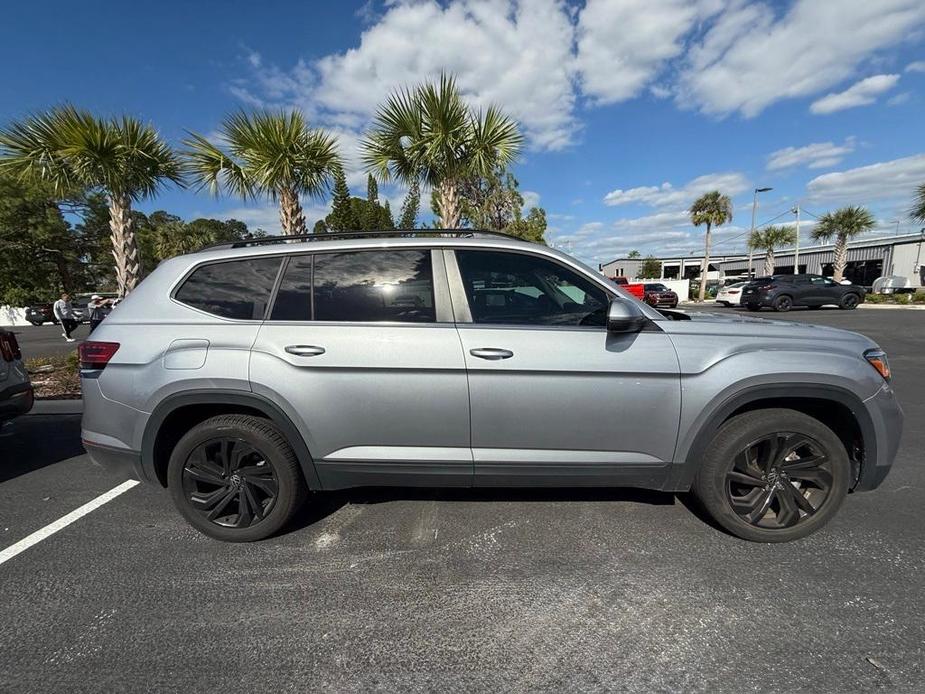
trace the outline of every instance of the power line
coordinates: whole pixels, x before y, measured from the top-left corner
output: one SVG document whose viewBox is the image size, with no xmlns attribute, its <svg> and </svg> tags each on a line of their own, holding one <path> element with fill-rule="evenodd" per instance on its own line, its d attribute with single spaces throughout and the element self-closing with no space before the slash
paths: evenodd
<svg viewBox="0 0 925 694">
<path fill-rule="evenodd" d="M 767 225 L 792 212 L 789 208 L 788 210 L 756 226 L 756 229 L 767 226 Z M 726 244 L 739 239 L 743 236 L 749 234 L 751 230 L 748 230 L 732 238 L 722 240 L 714 243 L 714 247 L 719 245 Z"/>
</svg>

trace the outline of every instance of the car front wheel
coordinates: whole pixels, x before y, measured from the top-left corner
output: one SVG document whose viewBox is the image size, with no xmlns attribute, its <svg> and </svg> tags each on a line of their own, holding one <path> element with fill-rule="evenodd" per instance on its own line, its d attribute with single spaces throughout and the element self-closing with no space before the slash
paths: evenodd
<svg viewBox="0 0 925 694">
<path fill-rule="evenodd" d="M 781 312 L 787 312 L 792 308 L 793 304 L 792 298 L 788 296 L 784 295 L 774 300 L 773 307 L 776 311 Z"/>
<path fill-rule="evenodd" d="M 851 310 L 856 309 L 860 302 L 859 298 L 856 294 L 852 293 L 848 293 L 843 296 L 839 305 L 840 308 L 846 310 Z"/>
<path fill-rule="evenodd" d="M 271 536 L 287 524 L 303 503 L 306 495 L 306 488 L 296 455 L 280 431 L 269 420 L 245 415 L 218 415 L 198 424 L 182 437 L 172 452 L 168 466 L 168 483 L 174 503 L 187 521 L 204 534 L 219 540 L 238 542 L 259 540 Z"/>
<path fill-rule="evenodd" d="M 814 418 L 794 410 L 775 408 L 748 412 L 734 417 L 724 424 L 706 449 L 692 489 L 694 495 L 706 511 L 719 525 L 740 538 L 758 542 L 780 542 L 798 539 L 818 530 L 834 516 L 846 496 L 850 478 L 850 463 L 844 446 L 832 430 Z"/>
</svg>

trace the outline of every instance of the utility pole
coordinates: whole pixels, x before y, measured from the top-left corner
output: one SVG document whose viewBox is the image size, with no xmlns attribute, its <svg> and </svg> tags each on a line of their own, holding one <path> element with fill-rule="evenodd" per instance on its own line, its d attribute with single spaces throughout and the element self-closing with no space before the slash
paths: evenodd
<svg viewBox="0 0 925 694">
<path fill-rule="evenodd" d="M 763 187 L 754 189 L 753 203 L 750 238 L 756 227 L 756 219 L 758 203 L 757 204 L 758 193 L 773 190 L 771 187 Z M 753 257 L 753 249 L 749 243 L 748 248 L 748 267 L 747 274 L 749 279 L 752 279 Z"/>
<path fill-rule="evenodd" d="M 796 235 L 796 241 L 794 255 L 794 268 L 793 275 L 799 274 L 799 254 L 800 232 L 800 208 L 799 203 L 792 209 L 796 216 L 796 223 L 795 227 Z"/>
</svg>

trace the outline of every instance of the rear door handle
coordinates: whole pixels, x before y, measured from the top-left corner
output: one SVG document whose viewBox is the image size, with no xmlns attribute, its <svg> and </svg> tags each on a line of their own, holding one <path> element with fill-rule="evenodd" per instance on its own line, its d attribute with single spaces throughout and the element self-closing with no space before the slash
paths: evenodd
<svg viewBox="0 0 925 694">
<path fill-rule="evenodd" d="M 488 360 L 497 360 L 506 359 L 511 357 L 515 354 L 510 350 L 498 348 L 475 348 L 470 350 L 470 354 L 475 357 Z"/>
<path fill-rule="evenodd" d="M 321 355 L 325 353 L 325 348 L 319 346 L 307 345 L 291 345 L 286 347 L 285 346 L 285 351 L 290 354 L 297 356 L 308 357 Z"/>
</svg>

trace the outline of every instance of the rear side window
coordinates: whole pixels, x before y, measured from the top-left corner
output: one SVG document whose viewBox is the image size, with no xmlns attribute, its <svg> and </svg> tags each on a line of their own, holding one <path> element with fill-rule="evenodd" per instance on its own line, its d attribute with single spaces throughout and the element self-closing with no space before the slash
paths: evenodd
<svg viewBox="0 0 925 694">
<path fill-rule="evenodd" d="M 235 319 L 263 319 L 280 264 L 280 258 L 252 258 L 204 265 L 195 270 L 175 293 L 175 298 L 185 304 L 220 317 Z"/>
<path fill-rule="evenodd" d="M 356 322 L 386 321 L 405 322 L 435 322 L 432 264 L 430 250 L 404 250 L 382 251 L 367 251 L 314 254 L 312 311 L 314 320 Z"/>
</svg>

